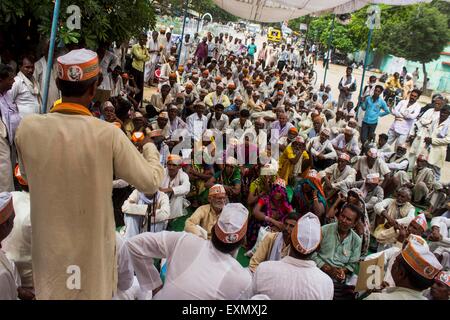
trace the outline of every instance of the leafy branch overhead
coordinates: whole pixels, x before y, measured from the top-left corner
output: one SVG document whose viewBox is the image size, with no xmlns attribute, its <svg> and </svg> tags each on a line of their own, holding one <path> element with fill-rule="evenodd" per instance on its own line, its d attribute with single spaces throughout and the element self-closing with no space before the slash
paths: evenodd
<svg viewBox="0 0 450 320">
<path fill-rule="evenodd" d="M 434 1 L 430 4 L 421 4 L 410 6 L 393 6 L 381 5 L 381 28 L 374 30 L 373 34 L 372 49 L 376 49 L 382 53 L 395 55 L 413 61 L 428 62 L 437 58 L 449 39 L 448 31 L 450 22 L 447 15 L 450 10 L 450 3 L 442 1 Z M 365 50 L 367 42 L 368 28 L 365 23 L 367 18 L 367 6 L 351 14 L 351 21 L 346 25 L 339 24 L 336 20 L 333 36 L 332 46 L 341 52 L 348 53 L 360 50 Z M 299 29 L 300 23 L 305 23 L 309 25 L 308 38 L 325 46 L 326 48 L 330 32 L 332 15 L 325 15 L 318 17 L 303 17 L 289 21 L 289 26 L 295 30 Z"/>
<path fill-rule="evenodd" d="M 128 39 L 141 33 L 145 30 L 155 25 L 156 19 L 152 4 L 147 0 L 61 0 L 61 4 L 58 35 L 58 40 L 63 42 L 64 44 L 80 42 L 91 48 L 95 48 L 99 42 L 123 41 Z M 41 34 L 50 35 L 51 24 L 51 20 L 54 4 L 52 0 L 0 0 L 0 16 L 6 18 L 0 20 L 0 26 L 15 24 L 21 18 L 26 17 L 38 22 L 38 29 Z M 70 14 L 66 14 L 66 10 L 69 5 L 76 5 L 80 7 L 82 15 L 81 20 L 81 30 L 75 30 L 71 31 L 64 25 Z"/>
</svg>

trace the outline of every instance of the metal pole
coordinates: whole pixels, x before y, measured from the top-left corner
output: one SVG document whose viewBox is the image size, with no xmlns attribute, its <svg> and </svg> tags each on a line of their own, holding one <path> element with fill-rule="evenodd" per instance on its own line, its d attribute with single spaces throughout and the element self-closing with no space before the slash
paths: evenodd
<svg viewBox="0 0 450 320">
<path fill-rule="evenodd" d="M 332 23 L 329 37 L 328 41 L 327 56 L 327 61 L 325 67 L 324 78 L 323 82 L 324 86 L 326 84 L 326 80 L 327 72 L 331 54 L 331 44 L 333 37 L 333 33 L 334 29 L 335 19 L 336 15 L 333 15 Z"/>
<path fill-rule="evenodd" d="M 53 66 L 53 57 L 54 49 L 56 38 L 58 24 L 60 5 L 60 0 L 56 0 L 55 2 L 53 14 L 52 26 L 50 40 L 48 55 L 47 60 L 47 67 L 44 82 L 44 89 L 42 103 L 42 113 L 46 113 L 46 109 L 48 97 L 48 93 L 51 73 Z"/>
<path fill-rule="evenodd" d="M 185 0 L 184 5 L 185 3 L 184 14 L 183 25 L 181 37 L 181 42 L 179 51 L 177 59 L 177 68 L 179 65 L 181 54 L 182 48 L 183 46 L 184 36 L 186 20 L 187 16 L 188 0 Z"/>
<path fill-rule="evenodd" d="M 197 24 L 196 33 L 198 33 L 200 24 L 200 18 L 201 20 L 200 15 L 197 20 L 196 18 Z"/>
<path fill-rule="evenodd" d="M 363 90 L 365 74 L 368 61 L 368 58 L 370 49 L 373 27 L 371 27 L 370 29 L 369 27 L 369 32 L 368 36 L 367 47 L 366 49 L 364 63 L 362 76 L 360 90 L 358 98 L 358 103 L 360 103 Z"/>
</svg>

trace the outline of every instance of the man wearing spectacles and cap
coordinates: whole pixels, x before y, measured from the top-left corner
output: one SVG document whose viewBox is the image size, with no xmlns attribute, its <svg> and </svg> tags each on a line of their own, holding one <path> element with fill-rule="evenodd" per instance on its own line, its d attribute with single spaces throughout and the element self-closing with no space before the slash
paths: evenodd
<svg viewBox="0 0 450 320">
<path fill-rule="evenodd" d="M 116 267 L 114 218 L 111 197 L 113 176 L 124 180 L 145 193 L 154 193 L 158 189 L 163 176 L 163 169 L 159 163 L 159 154 L 150 137 L 146 137 L 140 142 L 143 152 L 143 157 L 120 129 L 111 124 L 92 117 L 88 107 L 95 95 L 99 79 L 99 69 L 97 53 L 79 48 L 57 59 L 58 78 L 57 83 L 62 95 L 62 102 L 54 107 L 48 115 L 33 115 L 23 120 L 17 132 L 16 141 L 22 174 L 27 180 L 30 190 L 33 229 L 32 240 L 34 282 L 37 299 L 110 299 L 116 288 L 117 271 Z M 81 289 L 70 290 L 67 286 L 67 267 L 77 265 L 82 270 Z M 49 143 L 48 136 L 57 137 L 59 143 Z M 101 270 L 92 268 L 92 265 L 104 265 Z M 110 143 L 99 143 L 95 141 L 110 141 Z"/>
<path fill-rule="evenodd" d="M 226 109 L 230 104 L 230 101 L 228 97 L 223 93 L 224 89 L 224 87 L 223 83 L 219 83 L 216 87 L 216 88 L 215 92 L 212 92 L 207 95 L 203 101 L 209 108 L 213 107 L 218 104 L 222 104 Z"/>
<path fill-rule="evenodd" d="M 239 248 L 243 243 L 247 229 L 248 211 L 241 203 L 231 203 L 223 207 L 223 211 L 211 231 L 211 240 L 205 240 L 186 232 L 174 232 L 146 233 L 137 236 L 131 239 L 126 243 L 135 272 L 140 285 L 144 290 L 153 290 L 154 300 L 184 300 L 188 299 L 211 300 L 233 300 L 250 298 L 252 278 L 248 270 L 244 269 L 235 258 Z M 167 258 L 167 273 L 164 285 L 163 286 L 159 273 L 153 264 L 153 258 Z"/>
<path fill-rule="evenodd" d="M 196 235 L 205 239 L 211 239 L 212 228 L 217 221 L 221 213 L 223 208 L 228 202 L 228 198 L 224 187 L 219 184 L 215 184 L 209 189 L 208 196 L 208 200 L 209 204 L 201 206 L 186 220 L 185 225 L 185 231 L 192 233 Z"/>
</svg>

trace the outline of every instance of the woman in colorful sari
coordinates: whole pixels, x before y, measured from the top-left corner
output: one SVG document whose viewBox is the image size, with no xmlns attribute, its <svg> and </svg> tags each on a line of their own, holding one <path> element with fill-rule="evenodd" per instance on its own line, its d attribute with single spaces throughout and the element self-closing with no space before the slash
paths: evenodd
<svg viewBox="0 0 450 320">
<path fill-rule="evenodd" d="M 302 216 L 309 212 L 316 214 L 323 225 L 325 220 L 326 206 L 326 198 L 324 194 L 320 180 L 316 171 L 314 170 L 309 170 L 308 174 L 302 179 L 298 181 L 294 190 L 294 196 L 292 201 L 294 207 L 301 217 Z"/>
<path fill-rule="evenodd" d="M 255 139 L 252 133 L 246 133 L 242 138 L 243 142 L 238 144 L 236 147 L 237 159 L 240 166 L 241 174 L 241 189 L 242 199 L 246 199 L 249 193 L 250 185 L 259 175 L 260 171 L 260 167 L 258 165 L 258 146 L 254 143 Z"/>
<path fill-rule="evenodd" d="M 271 187 L 275 181 L 276 177 L 277 170 L 272 168 L 269 163 L 260 168 L 259 177 L 252 181 L 250 185 L 247 199 L 247 203 L 250 208 L 254 208 L 253 207 L 258 201 L 261 197 L 269 194 L 271 190 Z"/>
<path fill-rule="evenodd" d="M 247 233 L 247 246 L 250 250 L 254 245 L 256 241 L 260 227 L 264 227 L 268 226 L 271 227 L 272 231 L 282 231 L 284 227 L 284 219 L 293 211 L 292 207 L 288 202 L 286 190 L 286 183 L 282 178 L 277 178 L 273 184 L 269 194 L 261 196 L 255 206 L 253 212 L 253 214 L 250 220 Z"/>
</svg>

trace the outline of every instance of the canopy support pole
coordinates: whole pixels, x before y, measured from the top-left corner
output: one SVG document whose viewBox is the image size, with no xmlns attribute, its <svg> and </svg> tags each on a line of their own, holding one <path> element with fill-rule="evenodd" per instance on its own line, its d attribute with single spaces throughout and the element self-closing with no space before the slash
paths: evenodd
<svg viewBox="0 0 450 320">
<path fill-rule="evenodd" d="M 358 98 L 358 103 L 359 105 L 362 101 L 361 100 L 363 92 L 364 82 L 366 70 L 368 62 L 368 58 L 371 44 L 371 40 L 373 31 L 373 27 L 370 27 L 369 30 L 367 45 L 364 62 L 360 90 Z"/>
<path fill-rule="evenodd" d="M 331 45 L 333 37 L 334 27 L 335 23 L 335 19 L 336 15 L 334 14 L 333 16 L 330 33 L 328 40 L 327 57 L 327 61 L 325 67 L 324 75 L 323 84 L 326 85 L 326 80 L 327 72 L 331 55 Z"/>
<path fill-rule="evenodd" d="M 60 5 L 60 0 L 56 0 L 54 7 L 52 25 L 51 32 L 50 41 L 47 60 L 47 67 L 45 75 L 44 84 L 44 89 L 42 103 L 42 114 L 46 113 L 49 87 L 50 82 L 50 78 L 51 72 L 53 68 L 53 57 L 56 38 L 58 24 Z"/>
<path fill-rule="evenodd" d="M 185 0 L 184 3 L 184 15 L 182 31 L 181 37 L 181 41 L 180 48 L 178 53 L 177 62 L 177 67 L 179 66 L 182 49 L 183 45 L 185 28 L 186 20 L 187 16 L 188 0 Z"/>
</svg>

